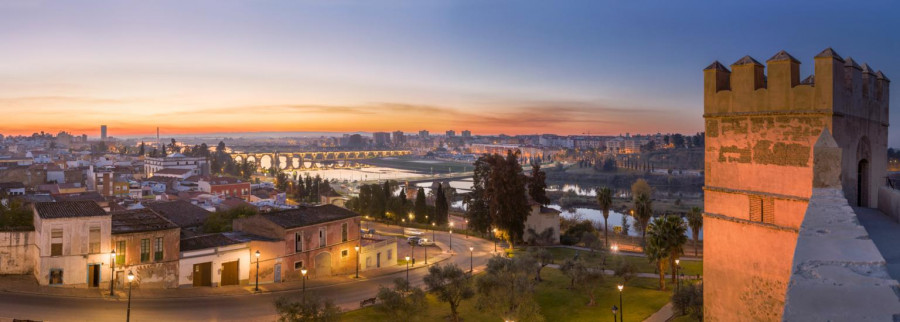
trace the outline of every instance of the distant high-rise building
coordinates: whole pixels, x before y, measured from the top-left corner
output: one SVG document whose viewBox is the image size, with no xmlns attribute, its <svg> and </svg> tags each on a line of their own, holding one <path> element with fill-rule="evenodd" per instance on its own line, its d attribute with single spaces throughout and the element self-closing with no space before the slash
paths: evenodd
<svg viewBox="0 0 900 322">
<path fill-rule="evenodd" d="M 471 131 L 467 130 L 463 130 L 461 133 L 461 136 L 464 138 L 471 138 Z"/>
<path fill-rule="evenodd" d="M 105 125 L 101 125 L 101 140 L 105 141 L 107 138 L 107 126 Z"/>
<path fill-rule="evenodd" d="M 382 146 L 389 145 L 391 142 L 390 133 L 386 132 L 376 132 L 374 133 L 373 134 L 374 144 L 377 146 Z"/>
<path fill-rule="evenodd" d="M 421 138 L 428 138 L 430 134 L 429 135 L 429 131 L 425 130 L 421 130 L 418 132 L 418 136 Z"/>
<path fill-rule="evenodd" d="M 446 136 L 451 138 L 456 136 L 456 132 L 453 130 L 449 130 L 447 131 L 446 132 Z"/>
<path fill-rule="evenodd" d="M 393 143 L 395 146 L 399 146 L 405 143 L 405 139 L 404 132 L 400 131 L 396 131 L 394 132 L 393 133 Z"/>
</svg>

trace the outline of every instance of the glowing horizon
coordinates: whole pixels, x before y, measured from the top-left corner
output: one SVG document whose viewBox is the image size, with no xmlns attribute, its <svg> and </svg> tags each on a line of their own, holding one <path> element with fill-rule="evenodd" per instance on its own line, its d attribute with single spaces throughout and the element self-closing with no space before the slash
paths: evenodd
<svg viewBox="0 0 900 322">
<path fill-rule="evenodd" d="M 843 11 L 793 4 L 778 4 L 785 12 L 804 11 L 804 15 L 770 15 L 769 28 L 758 28 L 757 14 L 772 13 L 763 5 L 747 9 L 740 4 L 646 3 L 576 1 L 560 4 L 526 0 L 515 4 L 471 1 L 421 3 L 332 1 L 327 2 L 273 1 L 263 5 L 238 1 L 194 2 L 159 1 L 128 4 L 95 0 L 66 3 L 15 0 L 0 3 L 0 41 L 8 49 L 0 53 L 0 112 L 9 121 L 0 123 L 0 134 L 27 135 L 40 131 L 98 135 L 101 123 L 109 126 L 111 136 L 154 135 L 157 127 L 178 135 L 272 132 L 368 132 L 469 130 L 476 134 L 553 134 L 696 133 L 702 130 L 702 69 L 715 59 L 727 64 L 749 53 L 761 61 L 784 48 L 800 60 L 803 75 L 811 74 L 812 56 L 830 45 L 842 54 L 860 57 L 892 78 L 900 72 L 889 44 L 900 43 L 898 34 L 886 31 L 900 29 L 892 2 L 866 16 L 847 16 Z M 846 23 L 822 26 L 811 22 L 840 20 Z M 708 15 L 710 11 L 744 13 L 740 15 Z M 900 137 L 900 128 L 893 128 L 889 137 Z"/>
</svg>

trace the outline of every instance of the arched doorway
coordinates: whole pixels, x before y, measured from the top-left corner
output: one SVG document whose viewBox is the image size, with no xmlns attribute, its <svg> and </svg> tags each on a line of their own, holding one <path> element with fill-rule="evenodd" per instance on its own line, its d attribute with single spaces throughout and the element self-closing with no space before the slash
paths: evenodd
<svg viewBox="0 0 900 322">
<path fill-rule="evenodd" d="M 332 263 L 331 256 L 330 252 L 323 252 L 315 255 L 315 273 L 317 277 L 324 277 L 332 275 L 331 269 L 332 267 Z"/>
<path fill-rule="evenodd" d="M 868 207 L 869 193 L 868 194 L 869 182 L 869 168 L 868 161 L 865 159 L 860 160 L 858 165 L 857 180 L 857 205 L 861 207 Z"/>
</svg>

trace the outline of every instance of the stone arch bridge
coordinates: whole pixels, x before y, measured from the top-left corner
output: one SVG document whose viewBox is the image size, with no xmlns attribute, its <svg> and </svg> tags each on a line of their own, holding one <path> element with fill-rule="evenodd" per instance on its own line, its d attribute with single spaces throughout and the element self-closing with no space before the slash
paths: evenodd
<svg viewBox="0 0 900 322">
<path fill-rule="evenodd" d="M 299 152 L 265 152 L 243 153 L 232 153 L 231 156 L 235 162 L 242 162 L 246 160 L 255 164 L 257 168 L 266 170 L 275 166 L 283 170 L 341 167 L 347 167 L 357 164 L 353 161 L 358 160 L 387 157 L 410 155 L 412 151 L 406 150 L 373 150 L 369 151 L 321 151 Z"/>
</svg>

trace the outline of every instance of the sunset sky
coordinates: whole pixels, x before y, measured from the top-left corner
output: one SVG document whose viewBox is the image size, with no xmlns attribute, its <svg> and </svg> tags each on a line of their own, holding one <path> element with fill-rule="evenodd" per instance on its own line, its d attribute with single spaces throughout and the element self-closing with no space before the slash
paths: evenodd
<svg viewBox="0 0 900 322">
<path fill-rule="evenodd" d="M 442 131 L 468 129 L 477 134 L 589 133 L 600 134 L 675 132 L 692 133 L 702 130 L 702 69 L 716 59 L 729 65 L 747 53 L 762 62 L 783 48 L 803 62 L 801 79 L 812 73 L 812 57 L 827 46 L 881 70 L 892 79 L 900 79 L 900 9 L 894 1 L 871 2 L 862 7 L 848 1 L 767 2 L 632 1 L 78 1 L 0 0 L 0 134 L 19 134 L 63 130 L 97 136 L 100 124 L 108 124 L 112 136 L 151 134 L 158 125 L 167 133 L 323 131 Z M 890 132 L 891 144 L 900 144 L 900 127 L 895 125 Z M 890 105 L 900 106 L 896 88 Z"/>
</svg>

